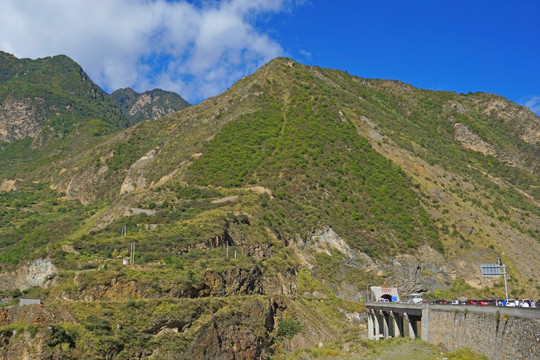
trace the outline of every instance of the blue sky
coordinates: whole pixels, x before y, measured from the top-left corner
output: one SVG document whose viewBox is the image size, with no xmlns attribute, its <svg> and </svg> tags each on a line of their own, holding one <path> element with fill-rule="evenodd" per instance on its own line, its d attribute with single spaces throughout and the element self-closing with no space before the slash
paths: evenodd
<svg viewBox="0 0 540 360">
<path fill-rule="evenodd" d="M 107 91 L 129 86 L 140 92 L 158 87 L 177 92 L 191 102 L 195 103 L 222 92 L 244 75 L 250 74 L 275 56 L 289 56 L 302 63 L 345 70 L 360 77 L 394 79 L 422 88 L 463 92 L 480 91 L 499 94 L 528 107 L 540 114 L 540 1 L 433 0 L 429 1 L 267 0 L 186 1 L 182 0 L 83 0 L 75 1 L 53 0 L 3 0 L 0 16 L 0 49 L 21 57 L 37 58 L 63 53 L 80 63 L 95 82 Z"/>
<path fill-rule="evenodd" d="M 522 104 L 529 102 L 528 106 L 540 114 L 540 1 L 458 1 L 433 1 L 338 1 L 334 2 L 318 1 L 308 5 L 299 7 L 287 15 L 274 18 L 270 26 L 275 27 L 276 40 L 298 61 L 323 67 L 338 68 L 362 77 L 400 80 L 421 88 L 462 92 L 479 91 L 499 94 Z"/>
</svg>

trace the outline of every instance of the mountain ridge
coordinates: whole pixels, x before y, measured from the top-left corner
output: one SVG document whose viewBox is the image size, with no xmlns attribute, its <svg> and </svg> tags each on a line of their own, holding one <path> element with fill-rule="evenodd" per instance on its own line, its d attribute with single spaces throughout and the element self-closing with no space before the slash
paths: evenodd
<svg viewBox="0 0 540 360">
<path fill-rule="evenodd" d="M 127 111 L 123 108 L 124 104 L 115 95 L 106 93 L 94 83 L 77 63 L 65 55 L 61 55 L 33 60 L 29 59 L 19 59 L 5 52 L 0 52 L 0 99 L 2 106 L 0 110 L 0 141 L 9 142 L 17 139 L 45 137 L 40 142 L 46 141 L 51 137 L 65 136 L 79 126 L 77 122 L 89 119 L 98 119 L 117 129 L 124 128 L 146 119 L 153 119 L 190 105 L 177 94 L 157 89 L 141 94 L 133 92 L 132 100 L 133 104 L 138 103 L 138 107 Z"/>
<path fill-rule="evenodd" d="M 144 120 L 155 120 L 161 117 L 191 105 L 186 101 L 175 93 L 159 89 L 155 89 L 141 93 L 135 92 L 132 88 L 116 89 L 110 96 L 120 109 L 123 117 L 129 118 L 128 124 L 132 125 Z"/>
</svg>

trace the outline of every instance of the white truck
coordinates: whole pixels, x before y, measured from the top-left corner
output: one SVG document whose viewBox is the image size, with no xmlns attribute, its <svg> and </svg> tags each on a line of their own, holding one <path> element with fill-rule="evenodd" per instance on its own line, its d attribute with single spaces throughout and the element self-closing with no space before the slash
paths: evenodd
<svg viewBox="0 0 540 360">
<path fill-rule="evenodd" d="M 408 295 L 408 299 L 407 302 L 410 303 L 416 304 L 420 304 L 423 302 L 422 295 L 420 294 L 415 293 Z"/>
</svg>

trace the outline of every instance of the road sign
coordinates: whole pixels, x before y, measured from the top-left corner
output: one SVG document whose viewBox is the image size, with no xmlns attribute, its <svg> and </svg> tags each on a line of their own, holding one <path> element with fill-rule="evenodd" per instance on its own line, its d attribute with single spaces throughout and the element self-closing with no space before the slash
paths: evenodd
<svg viewBox="0 0 540 360">
<path fill-rule="evenodd" d="M 498 277 L 502 275 L 501 268 L 502 266 L 498 264 L 481 264 L 481 272 L 483 277 Z"/>
<path fill-rule="evenodd" d="M 508 289 L 506 273 L 506 266 L 500 263 L 496 264 L 481 264 L 481 269 L 482 277 L 499 277 L 502 275 L 504 275 L 506 297 L 507 302 L 508 300 Z"/>
</svg>

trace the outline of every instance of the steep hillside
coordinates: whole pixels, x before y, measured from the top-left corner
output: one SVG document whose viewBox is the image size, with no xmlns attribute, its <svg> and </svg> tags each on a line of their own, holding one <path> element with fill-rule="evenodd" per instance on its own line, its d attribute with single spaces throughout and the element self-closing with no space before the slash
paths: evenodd
<svg viewBox="0 0 540 360">
<path fill-rule="evenodd" d="M 536 298 L 540 295 L 538 277 L 540 245 L 540 117 L 497 95 L 426 91 L 395 81 L 362 79 L 340 71 L 306 66 L 279 57 L 220 95 L 153 121 L 142 122 L 53 161 L 37 161 L 20 177 L 1 177 L 0 247 L 0 285 L 8 297 L 21 290 L 51 302 L 66 303 L 66 312 L 78 319 L 78 336 L 63 339 L 73 355 L 86 345 L 76 339 L 82 333 L 100 355 L 149 357 L 166 353 L 179 344 L 183 354 L 201 354 L 205 343 L 215 356 L 237 338 L 246 358 L 267 357 L 287 347 L 279 326 L 287 324 L 295 347 L 311 345 L 346 332 L 358 304 L 368 284 L 395 285 L 404 294 L 415 291 L 442 292 L 448 296 L 503 297 L 504 285 L 497 279 L 480 278 L 480 264 L 501 260 L 509 266 L 511 296 Z M 135 265 L 120 265 L 132 242 L 136 242 Z M 140 323 L 121 321 L 126 311 L 145 314 Z M 122 329 L 129 327 L 134 333 L 146 328 L 142 337 L 128 340 Z M 38 286 L 27 280 L 38 268 L 41 275 Z M 171 313 L 178 304 L 190 304 L 186 313 Z M 319 311 L 312 301 L 331 304 Z M 223 326 L 237 331 L 225 336 Z M 198 309 L 207 300 L 211 306 L 205 310 Z"/>
<path fill-rule="evenodd" d="M 87 119 L 94 118 L 100 119 L 116 127 L 125 125 L 120 123 L 120 112 L 114 105 L 107 94 L 91 81 L 81 67 L 68 57 L 63 55 L 34 60 L 26 59 L 18 59 L 8 53 L 0 52 L 0 142 L 11 142 L 18 139 L 30 138 L 48 140 L 57 136 L 63 136 L 73 130 L 77 123 Z"/>
</svg>

